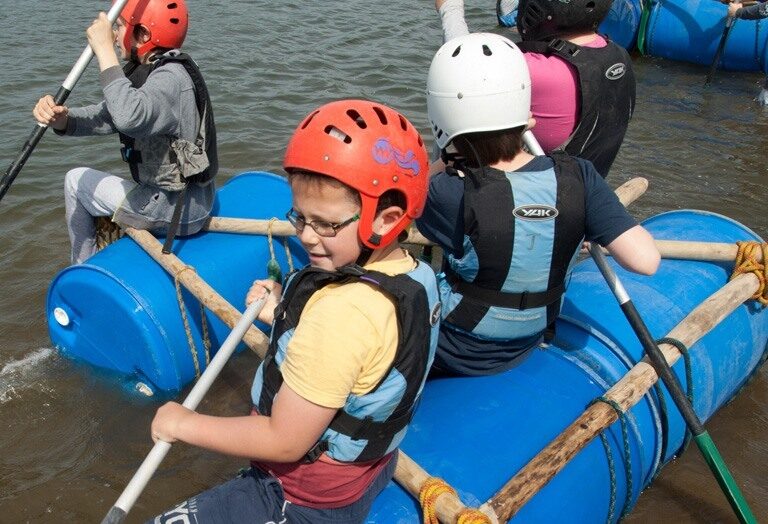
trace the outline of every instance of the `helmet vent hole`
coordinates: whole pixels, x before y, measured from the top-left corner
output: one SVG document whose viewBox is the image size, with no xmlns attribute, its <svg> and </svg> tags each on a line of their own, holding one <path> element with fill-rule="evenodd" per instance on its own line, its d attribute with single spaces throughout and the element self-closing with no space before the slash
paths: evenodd
<svg viewBox="0 0 768 524">
<path fill-rule="evenodd" d="M 329 124 L 323 131 L 330 136 L 340 140 L 349 145 L 352 141 L 351 137 L 336 127 Z"/>
<path fill-rule="evenodd" d="M 492 56 L 493 53 L 487 45 L 482 45 L 483 53 L 486 56 Z"/>
<path fill-rule="evenodd" d="M 366 129 L 367 125 L 365 121 L 360 114 L 360 113 L 353 109 L 348 109 L 347 114 L 350 118 L 358 127 L 362 129 Z"/>
<path fill-rule="evenodd" d="M 461 46 L 458 46 L 454 51 L 452 54 L 452 57 L 454 57 L 458 56 L 461 50 Z"/>
<path fill-rule="evenodd" d="M 167 4 L 167 9 L 177 9 L 178 7 L 177 3 L 176 2 L 172 2 L 172 3 Z"/>
<path fill-rule="evenodd" d="M 179 24 L 179 19 L 177 18 L 171 18 L 170 21 L 173 24 Z"/>
<path fill-rule="evenodd" d="M 307 117 L 304 121 L 301 126 L 301 129 L 305 129 L 319 112 L 320 111 L 315 111 Z"/>
<path fill-rule="evenodd" d="M 375 112 L 379 119 L 382 125 L 387 125 L 387 119 L 385 114 L 383 110 L 379 107 L 373 107 L 373 111 Z"/>
<path fill-rule="evenodd" d="M 407 121 L 406 120 L 402 115 L 398 115 L 401 129 L 404 131 L 407 131 L 408 127 Z"/>
</svg>

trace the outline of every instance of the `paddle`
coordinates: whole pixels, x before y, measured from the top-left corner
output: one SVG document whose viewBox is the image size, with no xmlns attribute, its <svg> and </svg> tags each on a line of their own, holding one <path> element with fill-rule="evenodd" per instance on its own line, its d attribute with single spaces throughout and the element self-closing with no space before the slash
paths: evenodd
<svg viewBox="0 0 768 524">
<path fill-rule="evenodd" d="M 194 411 L 210 387 L 265 304 L 269 294 L 251 303 L 224 342 L 183 403 L 183 406 Z M 118 524 L 123 522 L 135 502 L 170 449 L 172 444 L 158 440 L 134 475 L 114 505 L 102 521 L 102 524 Z"/>
<path fill-rule="evenodd" d="M 730 16 L 727 16 L 724 29 L 721 38 L 705 81 L 705 86 L 709 85 L 716 71 L 723 51 L 727 40 L 734 23 L 734 18 Z"/>
<path fill-rule="evenodd" d="M 591 242 L 589 250 L 596 264 L 617 300 L 624 314 L 642 345 L 644 350 L 657 374 L 661 378 L 692 434 L 699 449 L 740 522 L 745 523 L 756 523 L 756 520 L 710 436 L 703 426 L 677 379 L 657 345 L 626 291 L 597 244 Z"/>
<path fill-rule="evenodd" d="M 24 144 L 17 158 L 11 164 L 0 181 L 0 200 L 1 200 L 39 142 L 49 126 L 38 123 Z M 94 55 L 90 45 L 86 47 L 54 97 L 55 105 L 63 105 L 87 66 Z M 107 17 L 111 24 L 115 22 L 128 0 L 117 0 L 108 12 Z"/>
</svg>

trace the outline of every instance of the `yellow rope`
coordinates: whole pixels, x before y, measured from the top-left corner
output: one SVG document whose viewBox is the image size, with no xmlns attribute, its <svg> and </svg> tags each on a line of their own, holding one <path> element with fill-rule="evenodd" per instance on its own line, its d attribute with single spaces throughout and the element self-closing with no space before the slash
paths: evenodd
<svg viewBox="0 0 768 524">
<path fill-rule="evenodd" d="M 448 493 L 457 496 L 456 491 L 446 482 L 442 479 L 437 477 L 429 477 L 422 485 L 419 494 L 419 502 L 423 510 L 423 520 L 424 524 L 439 524 L 436 505 L 438 498 L 442 495 Z M 491 521 L 489 517 L 479 510 L 471 508 L 466 508 L 461 511 L 457 518 L 457 524 L 490 524 Z"/>
<path fill-rule="evenodd" d="M 768 281 L 768 243 L 761 243 L 754 241 L 743 241 L 736 243 L 738 247 L 734 270 L 729 280 L 733 279 L 737 276 L 747 273 L 754 273 L 758 279 L 759 283 L 757 291 L 751 298 L 755 299 L 764 307 L 768 306 L 768 287 L 766 284 Z M 762 254 L 762 263 L 757 258 L 758 254 Z"/>
<path fill-rule="evenodd" d="M 190 350 L 194 365 L 196 378 L 200 377 L 201 373 L 196 346 L 188 319 L 183 299 L 181 286 L 179 278 L 182 273 L 187 270 L 195 271 L 192 266 L 186 265 L 174 275 L 174 283 L 176 290 L 176 294 Z M 202 340 L 204 349 L 206 366 L 210 363 L 210 353 L 211 341 L 210 341 L 207 321 L 203 304 L 200 301 Z"/>
<path fill-rule="evenodd" d="M 270 260 L 276 260 L 273 242 L 272 231 L 273 224 L 278 220 L 275 216 L 269 220 L 268 225 L 267 231 L 268 239 L 268 245 L 270 253 Z"/>
</svg>

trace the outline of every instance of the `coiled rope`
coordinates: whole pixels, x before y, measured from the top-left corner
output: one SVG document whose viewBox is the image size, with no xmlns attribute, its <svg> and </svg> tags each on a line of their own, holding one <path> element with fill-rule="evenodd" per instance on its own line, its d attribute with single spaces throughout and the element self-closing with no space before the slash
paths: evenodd
<svg viewBox="0 0 768 524">
<path fill-rule="evenodd" d="M 419 501 L 423 511 L 423 520 L 424 524 L 440 524 L 436 514 L 436 502 L 439 497 L 444 494 L 449 493 L 457 496 L 455 489 L 442 479 L 437 477 L 429 477 L 422 485 L 419 492 Z M 492 524 L 490 518 L 484 513 L 477 509 L 471 508 L 466 508 L 457 516 L 457 524 Z"/>
<path fill-rule="evenodd" d="M 768 280 L 768 243 L 761 243 L 754 241 L 741 241 L 736 243 L 738 248 L 736 257 L 734 270 L 729 280 L 732 280 L 741 274 L 752 273 L 758 278 L 759 284 L 757 291 L 751 298 L 755 299 L 764 307 L 768 306 L 768 287 L 766 283 Z M 762 254 L 762 263 L 757 258 L 758 254 Z"/>
</svg>

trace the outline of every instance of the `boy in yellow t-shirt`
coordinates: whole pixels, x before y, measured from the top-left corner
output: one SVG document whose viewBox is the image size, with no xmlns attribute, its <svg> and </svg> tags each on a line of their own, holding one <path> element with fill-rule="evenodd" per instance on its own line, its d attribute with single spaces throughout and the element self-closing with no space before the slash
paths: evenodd
<svg viewBox="0 0 768 524">
<path fill-rule="evenodd" d="M 154 521 L 169 522 L 184 514 L 198 522 L 319 522 L 354 523 L 363 521 L 373 501 L 395 472 L 394 452 L 403 438 L 418 401 L 436 347 L 439 298 L 434 272 L 400 247 L 399 239 L 412 219 L 421 214 L 427 191 L 427 156 L 420 135 L 402 115 L 380 104 L 355 99 L 326 104 L 313 112 L 298 126 L 287 148 L 284 164 L 292 190 L 292 208 L 287 215 L 309 256 L 310 266 L 289 277 L 284 287 L 271 281 L 256 281 L 248 294 L 249 302 L 270 290 L 271 296 L 259 319 L 274 324 L 269 351 L 257 373 L 252 387 L 253 417 L 212 417 L 198 414 L 171 402 L 160 408 L 152 425 L 153 440 L 182 441 L 227 454 L 252 458 L 252 467 L 244 475 L 192 498 Z"/>
</svg>

